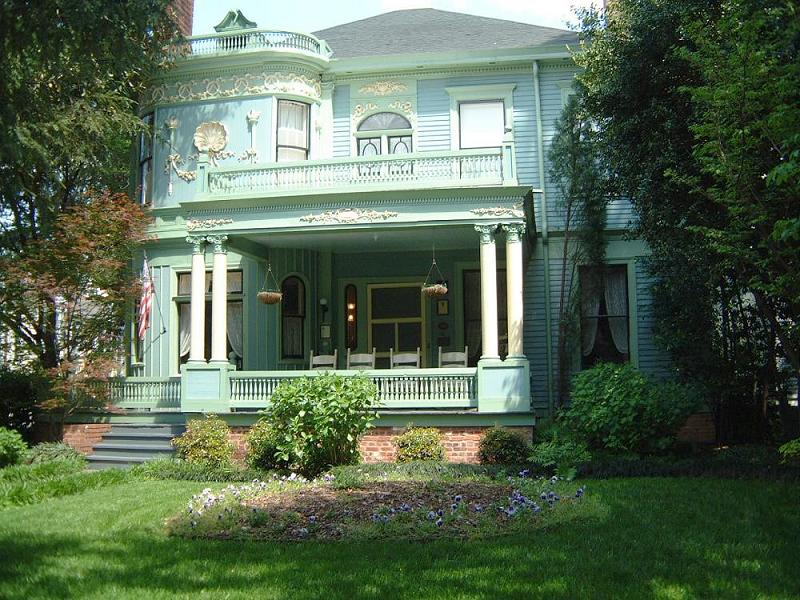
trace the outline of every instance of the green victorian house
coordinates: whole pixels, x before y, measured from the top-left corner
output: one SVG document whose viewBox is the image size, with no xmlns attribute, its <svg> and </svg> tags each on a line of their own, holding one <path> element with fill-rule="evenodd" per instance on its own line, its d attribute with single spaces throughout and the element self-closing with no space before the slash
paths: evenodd
<svg viewBox="0 0 800 600">
<path fill-rule="evenodd" d="M 281 381 L 331 368 L 343 374 L 364 373 L 379 385 L 381 420 L 364 447 L 368 459 L 386 458 L 392 431 L 410 423 L 443 427 L 452 460 L 470 460 L 480 429 L 496 424 L 532 428 L 536 418 L 552 414 L 558 377 L 556 360 L 564 220 L 556 187 L 549 178 L 548 147 L 557 120 L 573 86 L 576 34 L 556 29 L 429 9 L 396 11 L 310 34 L 263 29 L 239 13 L 229 13 L 213 34 L 190 36 L 174 67 L 153 85 L 140 108 L 154 135 L 140 139 L 136 190 L 156 218 L 146 255 L 156 292 L 151 326 L 140 341 L 132 318 L 129 376 L 113 384 L 114 413 L 92 419 L 106 439 L 95 450 L 98 459 L 109 459 L 136 426 L 179 426 L 198 413 L 220 413 L 235 427 L 251 425 Z M 601 360 L 629 361 L 651 373 L 668 367 L 651 337 L 650 282 L 639 259 L 648 253 L 643 243 L 622 236 L 633 218 L 627 202 L 614 200 L 608 209 L 606 287 L 585 296 L 576 368 Z M 117 444 L 108 441 L 111 424 L 120 432 Z"/>
</svg>

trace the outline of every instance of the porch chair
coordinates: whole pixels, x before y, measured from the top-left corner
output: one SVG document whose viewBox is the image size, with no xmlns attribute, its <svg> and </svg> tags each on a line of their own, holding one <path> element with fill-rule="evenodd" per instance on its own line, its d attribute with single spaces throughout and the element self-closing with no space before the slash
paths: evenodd
<svg viewBox="0 0 800 600">
<path fill-rule="evenodd" d="M 332 354 L 315 356 L 313 350 L 310 351 L 309 370 L 334 370 L 337 368 L 338 352 L 337 348 Z"/>
<path fill-rule="evenodd" d="M 346 365 L 348 370 L 364 370 L 375 369 L 376 352 L 375 348 L 372 349 L 372 353 L 351 353 L 351 351 L 348 347 L 347 354 L 347 363 Z"/>
<path fill-rule="evenodd" d="M 468 367 L 468 346 L 465 346 L 463 352 L 453 351 L 443 352 L 441 346 L 438 347 L 438 368 L 449 367 Z"/>
<path fill-rule="evenodd" d="M 415 352 L 395 353 L 394 352 L 393 348 L 390 348 L 390 369 L 401 368 L 399 369 L 420 368 L 420 348 L 418 347 Z"/>
</svg>

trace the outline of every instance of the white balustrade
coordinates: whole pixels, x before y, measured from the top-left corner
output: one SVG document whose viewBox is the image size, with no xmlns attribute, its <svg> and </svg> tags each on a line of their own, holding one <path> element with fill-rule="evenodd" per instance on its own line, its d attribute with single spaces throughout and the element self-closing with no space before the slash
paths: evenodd
<svg viewBox="0 0 800 600">
<path fill-rule="evenodd" d="M 146 410 L 180 410 L 180 377 L 164 378 L 137 378 L 114 379 L 97 384 L 105 386 L 109 400 L 113 405 L 120 408 Z"/>
<path fill-rule="evenodd" d="M 350 159 L 341 159 L 278 163 L 256 166 L 209 169 L 207 191 L 212 196 L 236 196 L 277 192 L 329 189 L 340 187 L 367 187 L 388 188 L 409 187 L 417 184 L 450 186 L 465 185 L 499 185 L 511 175 L 503 173 L 502 153 L 498 148 L 489 150 L 402 154 L 378 157 L 358 157 Z"/>
<path fill-rule="evenodd" d="M 175 56 L 202 56 L 231 53 L 252 50 L 283 50 L 300 51 L 318 55 L 327 58 L 330 54 L 330 49 L 322 42 L 313 36 L 307 34 L 283 31 L 273 31 L 272 30 L 246 30 L 227 33 L 192 36 L 187 38 L 185 42 L 172 49 L 171 54 Z"/>
</svg>

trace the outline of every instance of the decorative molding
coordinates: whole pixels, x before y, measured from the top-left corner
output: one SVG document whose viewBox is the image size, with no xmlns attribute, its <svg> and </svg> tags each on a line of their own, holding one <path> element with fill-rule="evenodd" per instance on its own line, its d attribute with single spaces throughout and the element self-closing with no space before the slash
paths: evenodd
<svg viewBox="0 0 800 600">
<path fill-rule="evenodd" d="M 342 208 L 337 210 L 329 210 L 319 214 L 311 214 L 301 217 L 300 221 L 311 223 L 319 222 L 324 223 L 351 224 L 367 222 L 373 222 L 384 221 L 398 216 L 398 212 L 388 211 L 377 211 L 373 209 L 347 208 Z"/>
<path fill-rule="evenodd" d="M 481 207 L 469 210 L 469 211 L 477 216 L 486 217 L 505 217 L 524 218 L 525 216 L 524 211 L 521 204 L 516 204 L 512 207 L 507 207 L 499 206 L 488 208 L 490 207 Z"/>
<path fill-rule="evenodd" d="M 381 81 L 377 81 L 361 86 L 359 91 L 363 94 L 372 94 L 376 96 L 384 96 L 406 92 L 408 88 L 406 84 L 396 81 L 385 80 Z"/>
<path fill-rule="evenodd" d="M 189 231 L 200 229 L 209 229 L 220 226 L 231 224 L 235 221 L 228 218 L 226 219 L 206 219 L 202 220 L 194 219 L 189 219 L 186 223 L 186 229 Z"/>
<path fill-rule="evenodd" d="M 413 115 L 413 107 L 411 101 L 401 101 L 399 100 L 388 104 L 388 108 L 391 108 L 395 110 L 401 111 L 408 115 Z"/>
<path fill-rule="evenodd" d="M 478 224 L 474 226 L 475 230 L 480 234 L 480 241 L 481 245 L 492 244 L 494 243 L 494 236 L 498 226 L 497 222 L 492 224 Z"/>
<path fill-rule="evenodd" d="M 186 237 L 186 242 L 192 246 L 193 254 L 204 254 L 204 246 L 206 242 L 206 238 L 202 236 L 190 235 Z"/>
<path fill-rule="evenodd" d="M 225 243 L 229 236 L 222 234 L 216 234 L 214 235 L 210 235 L 205 238 L 208 243 L 213 245 L 213 252 L 216 254 L 226 254 L 227 250 L 225 247 Z"/>
<path fill-rule="evenodd" d="M 526 231 L 526 227 L 524 223 L 508 223 L 502 225 L 502 229 L 506 232 L 506 237 L 507 243 L 519 243 Z"/>
<path fill-rule="evenodd" d="M 247 121 L 248 125 L 252 126 L 258 123 L 261 115 L 261 112 L 255 110 L 251 110 L 246 116 Z"/>
<path fill-rule="evenodd" d="M 379 108 L 377 104 L 369 102 L 371 103 L 357 104 L 353 109 L 353 118 L 358 119 L 362 116 L 371 111 L 375 111 Z"/>
<path fill-rule="evenodd" d="M 143 106 L 178 103 L 201 100 L 219 99 L 267 94 L 282 93 L 304 97 L 318 102 L 321 97 L 321 80 L 292 71 L 275 72 L 271 71 L 263 71 L 259 73 L 236 73 L 201 79 L 184 80 L 164 82 L 149 89 L 143 99 Z"/>
<path fill-rule="evenodd" d="M 228 139 L 228 131 L 224 124 L 218 121 L 202 122 L 196 129 L 193 138 L 193 142 L 196 149 L 207 154 L 211 162 L 214 166 L 218 166 L 218 160 L 229 158 L 236 155 L 233 152 L 224 150 L 227 145 Z"/>
</svg>

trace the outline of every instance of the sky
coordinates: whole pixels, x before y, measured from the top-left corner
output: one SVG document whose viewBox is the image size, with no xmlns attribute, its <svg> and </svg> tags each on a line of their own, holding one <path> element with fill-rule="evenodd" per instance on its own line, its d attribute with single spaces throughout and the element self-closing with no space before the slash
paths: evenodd
<svg viewBox="0 0 800 600">
<path fill-rule="evenodd" d="M 248 19 L 257 23 L 259 28 L 311 32 L 391 11 L 412 8 L 434 8 L 565 29 L 577 20 L 574 14 L 574 7 L 589 7 L 593 0 L 361 0 L 295 0 L 291 2 L 271 0 L 195 0 L 193 31 L 195 35 L 213 33 L 213 26 L 218 24 L 229 10 L 240 9 Z M 603 0 L 594 0 L 595 6 Z"/>
</svg>

